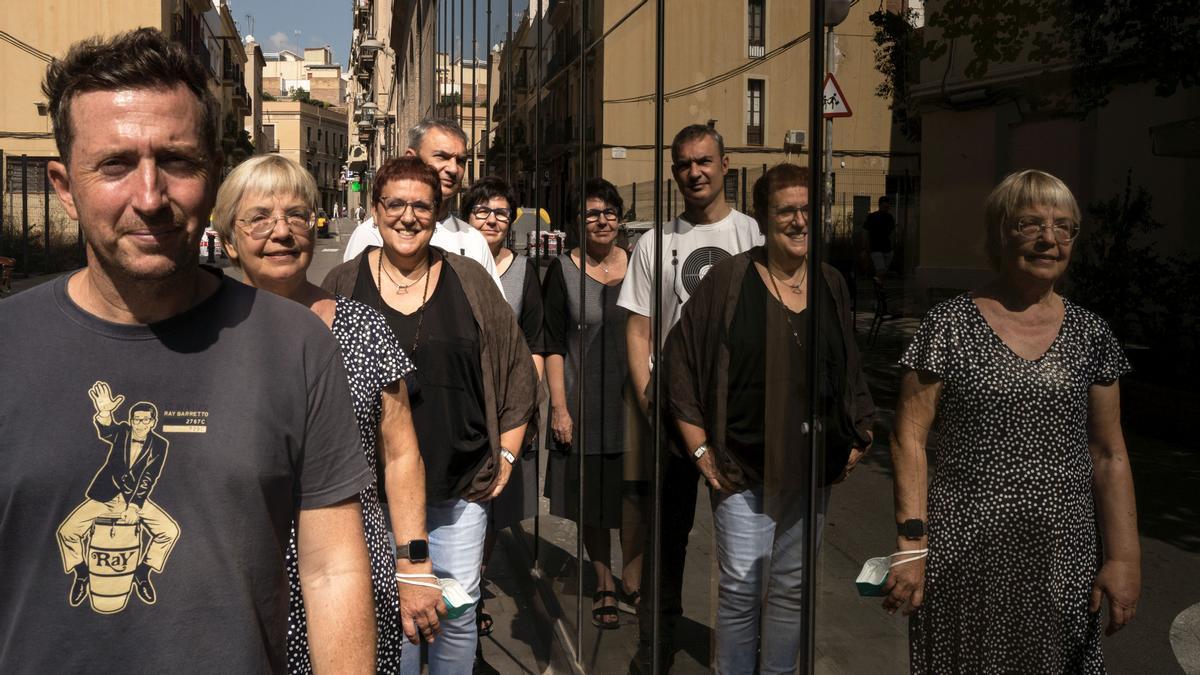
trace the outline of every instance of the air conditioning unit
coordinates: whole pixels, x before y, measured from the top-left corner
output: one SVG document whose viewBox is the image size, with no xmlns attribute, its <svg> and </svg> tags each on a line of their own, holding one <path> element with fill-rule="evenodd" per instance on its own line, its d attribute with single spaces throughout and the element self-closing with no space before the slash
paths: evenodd
<svg viewBox="0 0 1200 675">
<path fill-rule="evenodd" d="M 803 147 L 806 142 L 806 130 L 793 129 L 786 132 L 785 141 L 785 147 L 790 146 Z"/>
</svg>

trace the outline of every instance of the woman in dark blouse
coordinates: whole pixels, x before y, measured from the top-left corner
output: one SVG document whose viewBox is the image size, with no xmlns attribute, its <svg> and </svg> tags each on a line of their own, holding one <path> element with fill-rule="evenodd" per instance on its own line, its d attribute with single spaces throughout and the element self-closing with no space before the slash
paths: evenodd
<svg viewBox="0 0 1200 675">
<path fill-rule="evenodd" d="M 538 269 L 528 257 L 519 258 L 505 245 L 512 223 L 516 217 L 516 200 L 508 184 L 498 176 L 486 176 L 477 181 L 462 197 L 460 218 L 481 232 L 488 244 L 507 300 L 517 319 L 530 351 L 540 381 L 544 369 L 543 344 L 543 309 Z M 492 504 L 484 555 L 484 574 L 495 543 L 495 532 L 518 524 L 522 520 L 535 517 L 537 510 L 537 424 L 529 424 L 519 461 L 514 464 L 508 487 Z M 477 608 L 477 625 L 481 636 L 491 633 L 492 619 L 484 610 L 482 599 Z"/>
<path fill-rule="evenodd" d="M 522 447 L 526 426 L 535 409 L 535 374 L 528 348 L 510 311 L 494 281 L 478 263 L 429 245 L 441 196 L 437 174 L 414 156 L 389 159 L 378 171 L 372 193 L 373 214 L 383 240 L 383 248 L 371 248 L 331 271 L 323 286 L 380 309 L 401 344 L 415 362 L 417 387 L 412 396 L 413 419 L 426 472 L 426 524 L 429 534 L 429 555 L 437 576 L 455 578 L 477 602 L 484 538 L 490 502 L 503 491 Z M 466 672 L 474 662 L 477 635 L 474 606 L 459 617 L 442 621 L 442 634 L 428 647 L 430 673 Z M 403 653 L 404 672 L 419 670 L 417 649 Z M 398 541 L 400 557 L 417 555 L 422 545 Z"/>
<path fill-rule="evenodd" d="M 808 169 L 784 163 L 769 170 L 754 185 L 754 212 L 767 244 L 721 262 L 708 271 L 669 336 L 663 352 L 668 406 L 688 450 L 710 487 L 720 572 L 716 634 L 717 672 L 794 672 L 800 660 L 805 587 L 803 563 L 808 524 L 810 423 L 814 410 L 824 432 L 826 471 L 817 479 L 823 484 L 846 477 L 870 443 L 873 406 L 859 362 L 849 315 L 849 298 L 843 278 L 828 265 L 811 277 L 808 257 Z M 809 283 L 821 297 L 817 316 L 807 305 Z M 820 322 L 816 345 L 807 344 L 809 321 Z M 810 382 L 816 376 L 821 401 L 809 400 Z M 819 372 L 807 372 L 811 351 L 817 351 Z M 828 498 L 827 486 L 819 496 L 822 503 Z"/>
<path fill-rule="evenodd" d="M 579 521 L 578 467 L 582 455 L 584 466 L 582 537 L 598 579 L 593 601 L 593 624 L 602 628 L 618 628 L 616 588 L 610 567 L 611 529 L 621 528 L 624 591 L 629 593 L 628 583 L 640 581 L 641 527 L 622 527 L 625 445 L 623 390 L 627 374 L 624 332 L 627 311 L 616 305 L 628 260 L 626 252 L 615 244 L 624 203 L 614 185 L 596 177 L 585 184 L 585 206 L 586 242 L 553 260 L 547 272 L 545 297 L 547 376 L 550 391 L 552 444 L 556 451 L 549 456 L 546 489 L 552 515 Z M 582 438 L 576 422 L 579 418 L 578 384 L 581 377 L 587 384 Z M 581 299 L 581 281 L 587 285 Z"/>
</svg>

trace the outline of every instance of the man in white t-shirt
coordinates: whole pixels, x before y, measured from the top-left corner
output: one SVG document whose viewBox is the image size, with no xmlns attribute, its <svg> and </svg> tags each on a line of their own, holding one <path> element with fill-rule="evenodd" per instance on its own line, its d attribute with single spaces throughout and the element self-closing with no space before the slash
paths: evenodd
<svg viewBox="0 0 1200 675">
<path fill-rule="evenodd" d="M 731 208 L 723 198 L 724 176 L 728 167 L 722 136 L 714 128 L 697 124 L 683 128 L 672 141 L 672 172 L 685 202 L 684 212 L 664 227 L 662 255 L 663 279 L 660 323 L 663 342 L 679 317 L 682 308 L 712 265 L 765 242 L 754 219 Z M 661 500 L 663 504 L 660 575 L 661 629 L 660 651 L 664 668 L 669 664 L 673 651 L 674 625 L 682 612 L 681 593 L 688 536 L 694 520 L 699 474 L 691 455 L 692 448 L 681 448 L 679 452 L 667 452 Z M 626 334 L 630 378 L 641 409 L 648 413 L 646 391 L 651 377 L 653 337 L 652 331 L 655 245 L 653 233 L 647 233 L 637 241 L 617 304 L 629 311 Z M 651 620 L 654 610 L 650 601 L 651 565 L 647 560 L 642 566 L 642 600 L 639 605 L 639 648 L 634 664 L 649 672 Z"/>
<path fill-rule="evenodd" d="M 476 230 L 450 213 L 452 202 L 461 189 L 466 157 L 467 136 L 455 122 L 437 119 L 425 119 L 410 129 L 408 133 L 409 146 L 404 154 L 418 157 L 438 173 L 442 191 L 442 205 L 430 244 L 474 260 L 486 268 L 500 287 L 500 282 L 491 252 L 484 237 Z M 382 239 L 371 217 L 356 227 L 347 243 L 343 256 L 344 261 L 350 261 L 369 246 L 382 246 Z"/>
</svg>

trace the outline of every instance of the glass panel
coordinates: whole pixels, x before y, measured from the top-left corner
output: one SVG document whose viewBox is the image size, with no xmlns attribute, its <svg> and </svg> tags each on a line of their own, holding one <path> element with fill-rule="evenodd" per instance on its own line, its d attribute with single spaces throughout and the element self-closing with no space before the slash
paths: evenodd
<svg viewBox="0 0 1200 675">
<path fill-rule="evenodd" d="M 537 501 L 524 520 L 497 529 L 497 555 L 486 573 L 485 600 L 497 623 L 482 652 L 498 670 L 624 672 L 631 662 L 683 672 L 795 669 L 830 673 L 979 670 L 1020 662 L 1029 671 L 1076 670 L 1009 646 L 1042 645 L 1040 653 L 1061 654 L 1072 639 L 1045 627 L 1045 617 L 1063 615 L 1037 584 L 1071 585 L 1070 618 L 1093 636 L 1096 622 L 1080 609 L 1098 567 L 1141 546 L 1145 584 L 1135 622 L 1102 644 L 1106 666 L 1117 672 L 1187 670 L 1196 583 L 1174 570 L 1193 568 L 1200 540 L 1190 496 L 1198 468 L 1183 421 L 1196 412 L 1197 241 L 1184 226 L 1198 149 L 1193 78 L 1196 63 L 1165 46 L 1194 42 L 1194 10 L 1166 1 L 1152 23 L 1119 2 L 1083 17 L 1052 3 L 1022 2 L 978 15 L 977 4 L 892 0 L 882 3 L 666 3 L 661 39 L 654 2 L 635 0 L 444 0 L 417 4 L 426 38 L 396 51 L 420 62 L 401 71 L 417 88 L 379 105 L 392 119 L 349 129 L 374 152 L 402 150 L 403 130 L 426 114 L 459 118 L 469 138 L 468 183 L 489 175 L 506 179 L 520 209 L 505 242 L 538 276 L 564 352 L 544 385 L 537 438 L 526 451 Z M 865 562 L 929 543 L 932 557 L 901 564 L 891 578 L 928 580 L 926 605 L 914 622 L 887 613 L 862 572 Z M 1018 213 L 1048 227 L 1023 233 L 984 207 L 989 194 L 1009 173 L 1023 167 L 1050 172 L 1032 205 L 1069 211 Z M 1057 279 L 1057 295 L 1014 319 L 1020 275 Z M 941 379 L 940 399 L 898 363 L 922 329 L 934 337 L 906 361 Z M 384 76 L 356 70 L 354 106 L 382 97 Z M 1141 511 L 1140 536 L 1114 523 L 1130 512 L 1125 447 Z M 1074 218 L 1063 185 L 1078 205 L 1079 238 L 1058 242 L 1054 221 Z M 596 228 L 619 199 L 617 240 L 597 242 Z M 1107 563 L 1118 601 L 1131 602 L 1137 586 Z M 906 519 L 924 520 L 930 539 L 906 539 L 893 526 Z M 715 493 L 701 478 L 694 453 L 704 444 L 700 465 L 734 488 Z M 841 470 L 870 431 L 875 442 L 842 482 Z M 1119 374 L 1127 426 L 1118 433 L 1113 374 Z M 816 98 L 843 102 L 828 119 L 813 116 Z M 640 617 L 620 608 L 633 588 L 642 591 Z M 753 260 L 729 261 L 764 239 L 772 242 Z M 351 168 L 367 192 L 375 162 Z M 988 569 L 1004 570 L 1025 586 L 998 585 Z M 945 325 L 978 339 L 936 340 Z M 685 358 L 659 351 L 673 331 Z M 657 376 L 660 387 L 647 412 L 638 407 Z M 813 32 L 814 15 L 828 12 L 832 28 Z M 672 155 L 671 139 L 691 124 L 694 128 Z M 617 303 L 616 282 L 639 291 Z M 1012 273 L 996 281 L 991 256 Z M 995 370 L 955 381 L 986 362 Z M 601 177 L 615 192 L 587 187 Z"/>
</svg>

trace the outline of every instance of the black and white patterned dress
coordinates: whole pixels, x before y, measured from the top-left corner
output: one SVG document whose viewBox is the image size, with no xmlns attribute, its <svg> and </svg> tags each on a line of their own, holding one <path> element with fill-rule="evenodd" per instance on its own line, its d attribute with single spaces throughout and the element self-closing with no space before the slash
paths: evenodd
<svg viewBox="0 0 1200 675">
<path fill-rule="evenodd" d="M 376 309 L 338 295 L 332 329 L 341 351 L 350 386 L 353 405 L 366 458 L 374 472 L 377 465 L 376 432 L 381 412 L 381 391 L 392 383 L 407 378 L 414 370 L 413 365 L 398 343 L 384 317 Z M 363 520 L 371 567 L 377 631 L 377 671 L 381 673 L 398 673 L 403 636 L 399 620 L 398 592 L 395 577 L 395 560 L 375 485 L 361 492 Z M 299 582 L 296 549 L 296 533 L 294 525 L 286 556 L 290 590 L 289 632 L 287 640 L 289 673 L 312 673 L 312 668 L 307 639 L 307 624 Z"/>
<path fill-rule="evenodd" d="M 915 673 L 1019 672 L 1024 673 L 1104 673 L 1099 615 L 1088 613 L 1089 592 L 1101 561 L 1101 541 L 1095 513 L 1087 429 L 1089 388 L 1095 383 L 1110 383 L 1129 370 L 1127 359 L 1107 324 L 1093 313 L 1065 300 L 1065 316 L 1059 333 L 1043 357 L 1029 361 L 1015 354 L 991 328 L 968 293 L 930 309 L 900 362 L 903 366 L 934 373 L 943 384 L 930 442 L 935 458 L 928 502 L 929 542 L 924 603 L 910 620 L 911 670 Z"/>
</svg>

